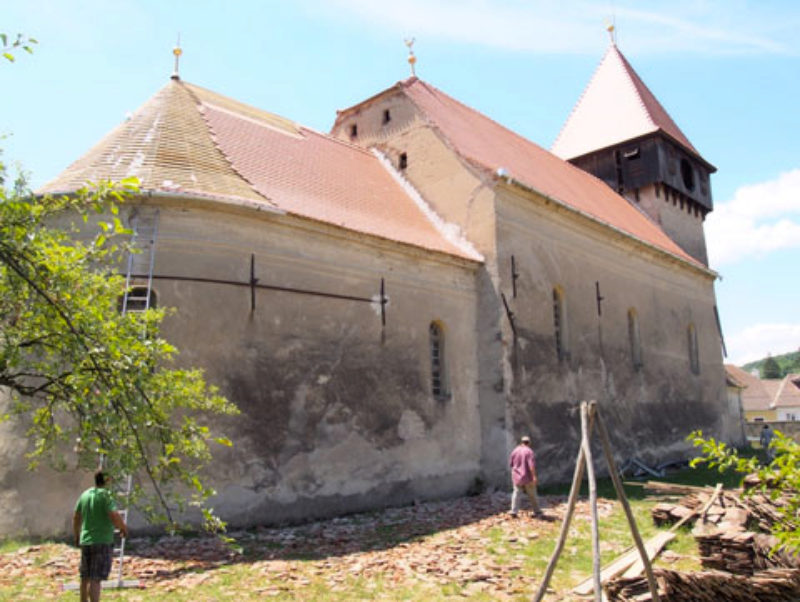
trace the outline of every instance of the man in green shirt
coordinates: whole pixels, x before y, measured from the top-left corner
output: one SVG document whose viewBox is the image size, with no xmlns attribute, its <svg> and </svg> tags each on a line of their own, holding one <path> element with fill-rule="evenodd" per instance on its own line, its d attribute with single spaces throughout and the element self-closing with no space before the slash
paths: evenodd
<svg viewBox="0 0 800 602">
<path fill-rule="evenodd" d="M 111 478 L 101 470 L 94 474 L 95 486 L 84 491 L 76 503 L 73 519 L 73 528 L 76 546 L 81 546 L 80 583 L 80 602 L 95 601 L 100 600 L 101 582 L 108 578 L 111 569 L 114 531 L 114 526 L 119 529 L 123 537 L 127 537 L 128 531 L 127 526 L 116 509 L 116 504 L 110 491 L 106 488 Z"/>
</svg>

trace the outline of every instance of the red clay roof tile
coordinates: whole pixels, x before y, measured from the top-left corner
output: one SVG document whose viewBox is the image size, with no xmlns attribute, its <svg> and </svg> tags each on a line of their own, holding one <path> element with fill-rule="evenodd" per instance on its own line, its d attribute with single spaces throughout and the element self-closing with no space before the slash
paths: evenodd
<svg viewBox="0 0 800 602">
<path fill-rule="evenodd" d="M 707 269 L 685 252 L 642 212 L 600 180 L 569 163 L 419 79 L 413 77 L 398 84 L 457 152 L 467 160 L 493 173 L 502 168 L 511 177 L 524 185 L 614 228 L 622 231 L 698 267 Z"/>
</svg>

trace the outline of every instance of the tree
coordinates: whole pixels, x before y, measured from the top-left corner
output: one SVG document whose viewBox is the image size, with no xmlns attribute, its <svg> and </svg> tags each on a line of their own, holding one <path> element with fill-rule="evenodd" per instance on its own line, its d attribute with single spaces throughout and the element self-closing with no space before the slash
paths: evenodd
<svg viewBox="0 0 800 602">
<path fill-rule="evenodd" d="M 776 457 L 767 465 L 760 464 L 757 457 L 744 457 L 737 450 L 711 438 L 704 438 L 701 431 L 695 431 L 687 437 L 696 447 L 700 447 L 702 455 L 692 461 L 692 466 L 706 463 L 722 472 L 732 469 L 744 475 L 756 474 L 759 478 L 759 486 L 744 491 L 743 495 L 751 495 L 757 492 L 770 496 L 774 500 L 781 500 L 777 508 L 780 518 L 773 526 L 772 533 L 779 539 L 779 545 L 795 551 L 800 550 L 800 498 L 797 494 L 800 489 L 800 446 L 792 439 L 777 431 L 771 445 Z"/>
<path fill-rule="evenodd" d="M 768 379 L 777 379 L 782 377 L 782 371 L 777 361 L 769 354 L 764 361 L 761 370 L 761 378 Z"/>
<path fill-rule="evenodd" d="M 7 170 L 0 162 L 0 387 L 11 393 L 4 418 L 25 421 L 33 448 L 30 454 L 32 468 L 43 461 L 58 469 L 66 468 L 65 451 L 82 467 L 94 467 L 102 455 L 106 469 L 118 475 L 135 475 L 134 503 L 152 520 L 175 523 L 175 509 L 183 509 L 189 488 L 188 503 L 200 506 L 214 492 L 201 481 L 201 469 L 210 459 L 211 444 L 231 445 L 226 438 L 214 435 L 202 419 L 209 414 L 233 414 L 238 410 L 205 381 L 201 370 L 174 367 L 175 348 L 159 336 L 159 325 L 167 312 L 163 308 L 122 315 L 117 306 L 125 281 L 114 269 L 128 251 L 126 231 L 118 216 L 117 205 L 137 191 L 136 182 L 100 183 L 69 196 L 37 197 L 28 192 L 24 178 L 18 177 L 7 187 Z M 209 526 L 222 525 L 208 509 L 203 512 Z M 77 238 L 77 224 L 81 226 L 81 236 Z"/>
<path fill-rule="evenodd" d="M 14 51 L 19 50 L 23 50 L 29 54 L 33 54 L 33 45 L 39 43 L 36 39 L 28 37 L 23 34 L 18 34 L 10 37 L 5 33 L 0 33 L 0 52 L 5 59 L 11 62 L 15 62 L 15 56 Z"/>
</svg>

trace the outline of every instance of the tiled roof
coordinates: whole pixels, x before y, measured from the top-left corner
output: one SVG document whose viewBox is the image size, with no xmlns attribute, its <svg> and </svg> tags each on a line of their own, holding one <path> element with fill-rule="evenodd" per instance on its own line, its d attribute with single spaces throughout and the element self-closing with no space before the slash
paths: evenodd
<svg viewBox="0 0 800 602">
<path fill-rule="evenodd" d="M 87 180 L 118 179 L 128 176 L 139 176 L 142 190 L 253 202 L 362 233 L 478 261 L 481 256 L 468 245 L 445 235 L 428 217 L 415 198 L 377 156 L 368 151 L 295 124 L 290 121 L 179 80 L 172 80 L 129 119 L 105 138 L 93 149 L 40 191 L 44 193 L 70 192 L 82 186 Z"/>
<path fill-rule="evenodd" d="M 590 217 L 682 259 L 698 267 L 703 267 L 675 243 L 650 219 L 602 181 L 569 163 L 419 79 L 412 77 L 398 85 L 448 141 L 454 150 L 470 163 L 493 173 L 502 168 L 510 177 L 528 187 Z"/>
<path fill-rule="evenodd" d="M 126 177 L 138 177 L 143 190 L 190 194 L 248 200 L 269 205 L 269 201 L 240 176 L 214 143 L 198 107 L 197 100 L 187 86 L 178 81 L 170 81 L 129 118 L 105 137 L 86 154 L 72 164 L 54 180 L 45 185 L 39 192 L 50 193 L 71 192 L 91 181 L 108 180 L 117 181 Z"/>
<path fill-rule="evenodd" d="M 735 366 L 726 363 L 725 367 L 727 375 L 745 387 L 742 391 L 742 405 L 745 411 L 758 411 L 771 410 L 782 407 L 791 407 L 800 408 L 800 387 L 796 384 L 800 377 L 796 374 L 788 375 L 782 379 L 762 379 Z"/>
<path fill-rule="evenodd" d="M 611 44 L 589 83 L 550 150 L 560 157 L 570 159 L 657 131 L 662 131 L 695 155 L 700 155 L 615 45 Z"/>
</svg>

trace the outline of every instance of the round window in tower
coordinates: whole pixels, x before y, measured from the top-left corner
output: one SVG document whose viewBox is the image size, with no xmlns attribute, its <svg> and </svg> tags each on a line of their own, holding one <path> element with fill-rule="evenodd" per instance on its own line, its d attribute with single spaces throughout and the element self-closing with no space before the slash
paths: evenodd
<svg viewBox="0 0 800 602">
<path fill-rule="evenodd" d="M 687 159 L 682 159 L 680 163 L 680 169 L 682 180 L 684 185 L 687 190 L 692 191 L 695 187 L 693 170 L 691 165 Z"/>
</svg>

